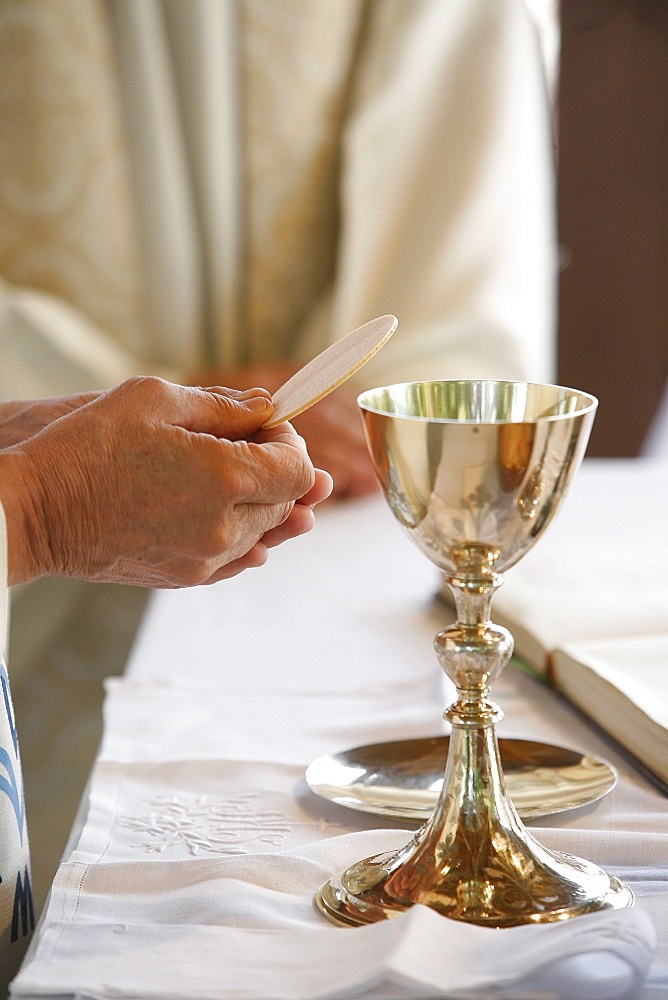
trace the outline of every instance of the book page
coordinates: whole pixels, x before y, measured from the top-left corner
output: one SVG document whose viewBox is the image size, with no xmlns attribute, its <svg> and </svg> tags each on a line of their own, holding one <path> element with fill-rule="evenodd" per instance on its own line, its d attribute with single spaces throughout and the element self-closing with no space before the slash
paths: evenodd
<svg viewBox="0 0 668 1000">
<path fill-rule="evenodd" d="M 515 636 L 516 654 L 541 671 L 546 669 L 547 653 L 556 646 L 583 639 L 668 632 L 668 508 L 668 462 L 651 459 L 612 460 L 596 459 L 585 460 L 563 505 L 531 551 L 506 573 L 504 585 L 493 599 L 492 620 L 508 627 Z"/>
<path fill-rule="evenodd" d="M 552 669 L 555 686 L 600 726 L 668 784 L 668 632 L 662 634 L 620 637 L 571 643 L 553 652 Z"/>
</svg>

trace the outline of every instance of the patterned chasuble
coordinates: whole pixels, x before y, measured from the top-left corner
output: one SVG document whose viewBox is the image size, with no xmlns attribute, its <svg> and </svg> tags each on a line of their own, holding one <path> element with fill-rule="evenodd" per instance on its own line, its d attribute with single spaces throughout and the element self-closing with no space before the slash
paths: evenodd
<svg viewBox="0 0 668 1000">
<path fill-rule="evenodd" d="M 0 997 L 5 997 L 10 980 L 17 972 L 34 928 L 34 914 L 31 888 L 29 850 L 25 811 L 24 791 L 17 735 L 8 677 L 4 659 L 0 658 Z"/>
</svg>

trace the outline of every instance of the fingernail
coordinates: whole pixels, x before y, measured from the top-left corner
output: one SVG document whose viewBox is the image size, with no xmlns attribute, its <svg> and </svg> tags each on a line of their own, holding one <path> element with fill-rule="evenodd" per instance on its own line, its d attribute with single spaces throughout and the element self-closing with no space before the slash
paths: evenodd
<svg viewBox="0 0 668 1000">
<path fill-rule="evenodd" d="M 255 396 L 242 401 L 244 406 L 249 410 L 255 413 L 260 414 L 268 413 L 273 408 L 270 402 L 266 397 L 260 396 Z"/>
<path fill-rule="evenodd" d="M 268 398 L 269 394 L 268 390 L 258 387 L 253 387 L 253 388 L 241 390 L 234 390 L 235 394 L 241 399 L 243 400 L 260 396 L 264 396 L 264 398 Z"/>
</svg>

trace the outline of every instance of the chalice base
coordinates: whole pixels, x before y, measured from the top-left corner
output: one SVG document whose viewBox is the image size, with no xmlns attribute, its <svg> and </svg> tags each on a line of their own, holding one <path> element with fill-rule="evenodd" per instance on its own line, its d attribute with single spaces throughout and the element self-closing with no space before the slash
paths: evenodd
<svg viewBox="0 0 668 1000">
<path fill-rule="evenodd" d="M 635 897 L 626 885 L 591 862 L 544 848 L 525 828 L 504 786 L 494 725 L 471 731 L 454 726 L 441 796 L 431 818 L 402 849 L 362 860 L 321 886 L 315 901 L 321 912 L 336 923 L 357 926 L 393 918 L 419 902 L 450 918 L 496 928 L 558 921 L 603 909 L 633 907 Z"/>
<path fill-rule="evenodd" d="M 376 856 L 356 863 L 339 876 L 331 879 L 320 888 L 316 896 L 316 903 L 321 912 L 333 922 L 348 926 L 360 926 L 396 917 L 416 903 L 426 905 L 449 918 L 497 928 L 558 921 L 603 909 L 629 908 L 635 902 L 631 890 L 622 882 L 591 863 L 578 858 L 555 853 L 551 855 L 551 871 L 544 866 L 536 880 L 540 886 L 539 897 L 534 897 L 534 882 L 517 883 L 517 871 L 493 884 L 462 872 L 436 873 L 421 884 L 420 871 L 413 866 L 410 857 L 396 863 L 401 855 L 392 854 Z M 409 884 L 397 894 L 397 888 L 405 882 Z"/>
</svg>

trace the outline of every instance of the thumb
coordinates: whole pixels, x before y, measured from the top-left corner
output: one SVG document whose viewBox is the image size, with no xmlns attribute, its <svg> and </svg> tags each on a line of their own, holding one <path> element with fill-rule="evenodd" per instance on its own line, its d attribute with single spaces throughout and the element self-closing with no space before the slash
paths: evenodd
<svg viewBox="0 0 668 1000">
<path fill-rule="evenodd" d="M 240 440 L 251 436 L 268 420 L 273 410 L 270 395 L 260 388 L 241 392 L 217 387 L 213 388 L 190 390 L 197 395 L 184 412 L 185 419 L 177 421 L 184 429 L 197 433 L 205 433 L 232 441 Z"/>
</svg>

